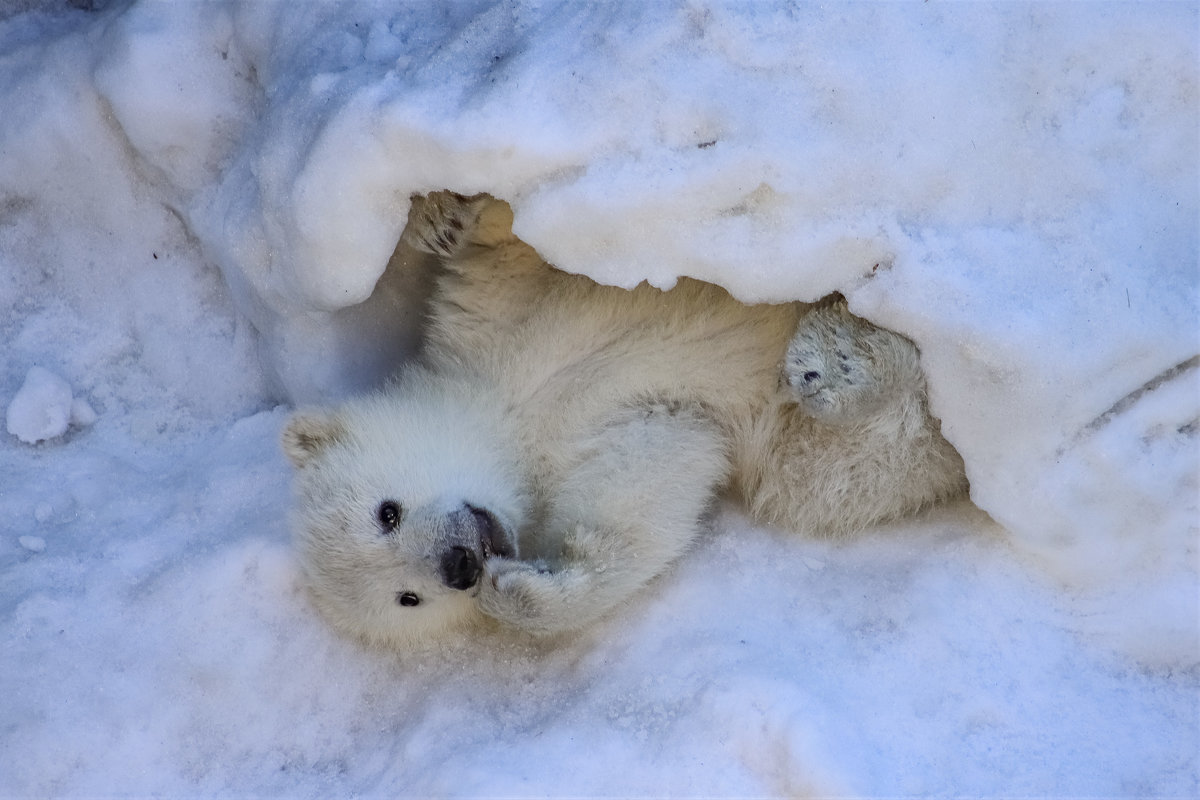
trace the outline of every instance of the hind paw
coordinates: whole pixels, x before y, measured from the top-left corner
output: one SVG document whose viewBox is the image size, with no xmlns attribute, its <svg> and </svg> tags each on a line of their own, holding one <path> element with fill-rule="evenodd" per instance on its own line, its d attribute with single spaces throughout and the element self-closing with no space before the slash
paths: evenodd
<svg viewBox="0 0 1200 800">
<path fill-rule="evenodd" d="M 880 328 L 850 313 L 846 301 L 840 299 L 809 311 L 801 320 L 789 345 L 783 367 L 785 389 L 807 414 L 821 421 L 835 423 L 862 419 L 875 413 L 892 398 L 899 397 L 906 388 L 920 388 L 919 356 L 914 345 L 902 336 Z"/>
</svg>

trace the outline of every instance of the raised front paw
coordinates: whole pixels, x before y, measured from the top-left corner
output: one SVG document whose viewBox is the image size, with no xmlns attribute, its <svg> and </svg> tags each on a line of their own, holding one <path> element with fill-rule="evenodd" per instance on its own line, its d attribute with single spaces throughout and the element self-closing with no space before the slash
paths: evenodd
<svg viewBox="0 0 1200 800">
<path fill-rule="evenodd" d="M 481 211 L 489 199 L 487 195 L 468 197 L 448 191 L 440 191 L 424 196 L 414 196 L 408 224 L 403 235 L 403 241 L 418 250 L 443 257 L 453 257 L 466 245 L 478 223 Z"/>
<path fill-rule="evenodd" d="M 802 317 L 789 344 L 783 368 L 783 381 L 795 401 L 811 416 L 824 422 L 835 423 L 853 422 L 875 414 L 891 400 L 898 400 L 923 387 L 917 350 L 909 340 L 852 315 L 844 298 L 839 297 L 815 308 Z"/>
<path fill-rule="evenodd" d="M 571 597 L 579 593 L 577 585 L 584 576 L 572 569 L 552 572 L 531 563 L 512 559 L 491 558 L 487 563 L 487 571 L 478 596 L 479 608 L 487 615 L 506 625 L 537 635 L 550 635 L 575 628 L 582 623 L 571 616 Z"/>
</svg>

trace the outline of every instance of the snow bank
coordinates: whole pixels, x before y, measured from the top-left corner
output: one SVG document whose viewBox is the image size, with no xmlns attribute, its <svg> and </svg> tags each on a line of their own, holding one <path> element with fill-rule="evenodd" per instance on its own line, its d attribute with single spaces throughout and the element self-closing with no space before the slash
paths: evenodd
<svg viewBox="0 0 1200 800">
<path fill-rule="evenodd" d="M 96 82 L 138 154 L 186 191 L 208 174 L 215 186 L 191 195 L 185 213 L 266 341 L 266 359 L 293 400 L 331 399 L 372 383 L 408 350 L 420 285 L 395 286 L 413 257 L 400 252 L 382 284 L 412 193 L 439 188 L 492 192 L 515 205 L 517 231 L 560 267 L 619 285 L 671 285 L 680 274 L 719 282 L 749 301 L 811 299 L 840 289 L 856 312 L 910 335 L 922 348 L 938 415 L 967 461 L 975 502 L 1009 530 L 1022 550 L 1078 589 L 1128 590 L 1108 612 L 1130 611 L 1147 657 L 1200 657 L 1196 608 L 1183 600 L 1196 590 L 1198 368 L 1196 8 L 1186 5 L 924 7 L 792 8 L 694 3 L 675 6 L 634 2 L 590 8 L 574 4 L 466 3 L 382 12 L 322 5 L 293 8 L 270 4 L 134 7 L 114 24 Z M 172 122 L 147 126 L 151 108 Z"/>
<path fill-rule="evenodd" d="M 32 447 L 9 435 L 0 442 L 1 695 L 0 794 L 693 794 L 1195 795 L 1200 707 L 1196 548 L 1200 409 L 1196 6 L 1189 4 L 832 5 L 457 2 L 447 4 L 115 3 L 91 13 L 67 8 L 0 12 L 0 295 L 4 308 L 0 400 L 10 410 L 31 367 L 46 365 L 99 412 L 88 429 Z M 288 546 L 286 468 L 275 444 L 286 401 L 330 400 L 374 384 L 411 350 L 425 281 L 416 255 L 396 246 L 413 191 L 490 191 L 513 202 L 519 232 L 559 266 L 623 286 L 693 276 L 719 282 L 746 300 L 811 299 L 841 289 L 856 312 L 909 335 L 921 346 L 937 413 L 966 459 L 979 512 L 964 505 L 842 545 L 797 540 L 723 518 L 716 537 L 597 631 L 547 648 L 494 640 L 400 655 L 369 652 L 333 637 L 306 605 Z"/>
</svg>

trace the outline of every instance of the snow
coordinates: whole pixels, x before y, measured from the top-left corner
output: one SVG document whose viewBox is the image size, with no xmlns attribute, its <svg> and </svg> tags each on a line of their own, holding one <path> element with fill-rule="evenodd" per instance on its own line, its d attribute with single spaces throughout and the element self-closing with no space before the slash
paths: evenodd
<svg viewBox="0 0 1200 800">
<path fill-rule="evenodd" d="M 87 427 L 95 423 L 98 416 L 95 411 L 85 398 L 79 397 L 72 399 L 69 417 L 70 424 L 79 427 Z"/>
<path fill-rule="evenodd" d="M 24 442 L 31 444 L 60 437 L 67 431 L 72 419 L 73 400 L 71 386 L 61 377 L 39 366 L 29 368 L 24 382 L 8 406 L 6 414 L 6 427 L 8 432 Z"/>
<path fill-rule="evenodd" d="M 24 382 L 9 403 L 6 412 L 6 430 L 23 442 L 31 444 L 62 437 L 70 427 L 85 428 L 95 423 L 98 416 L 85 397 L 73 397 L 71 385 L 60 376 L 40 366 L 29 367 Z"/>
<path fill-rule="evenodd" d="M 42 552 L 45 548 L 45 540 L 39 537 L 31 536 L 23 536 L 18 539 L 19 544 L 26 549 L 33 552 Z"/>
<path fill-rule="evenodd" d="M 0 745 L 0 795 L 882 795 L 1193 796 L 1200 792 L 1200 449 L 1200 158 L 1196 3 L 792 4 L 495 2 L 403 4 L 111 1 L 93 11 L 25 1 L 0 9 L 0 390 L 10 434 L 0 439 Z M 855 311 L 919 343 L 937 414 L 968 464 L 972 500 L 835 544 L 756 528 L 728 508 L 710 538 L 615 617 L 574 639 L 537 645 L 498 637 L 399 654 L 370 651 L 334 636 L 306 603 L 288 541 L 288 473 L 276 441 L 291 404 L 335 400 L 376 384 L 415 347 L 425 264 L 396 244 L 414 191 L 490 191 L 514 204 L 517 231 L 558 266 L 618 285 L 669 285 L 681 274 L 719 282 L 747 301 L 810 299 L 840 289 Z"/>
</svg>

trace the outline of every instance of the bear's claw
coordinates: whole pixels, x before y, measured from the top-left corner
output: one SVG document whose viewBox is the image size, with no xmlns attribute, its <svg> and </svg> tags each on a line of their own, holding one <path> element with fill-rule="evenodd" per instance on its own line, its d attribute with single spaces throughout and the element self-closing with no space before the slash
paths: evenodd
<svg viewBox="0 0 1200 800">
<path fill-rule="evenodd" d="M 412 197 L 413 206 L 409 224 L 402 237 L 404 242 L 415 249 L 445 258 L 453 257 L 465 246 L 478 221 L 480 211 L 488 195 L 477 195 L 470 197 L 447 191 Z"/>
</svg>

